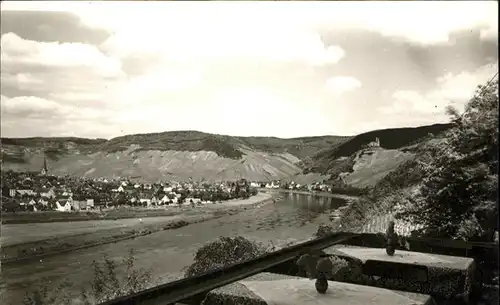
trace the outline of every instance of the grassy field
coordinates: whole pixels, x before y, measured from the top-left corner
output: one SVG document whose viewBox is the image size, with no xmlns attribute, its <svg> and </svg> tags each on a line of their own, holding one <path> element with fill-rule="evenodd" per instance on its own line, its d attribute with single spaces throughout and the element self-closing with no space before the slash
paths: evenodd
<svg viewBox="0 0 500 305">
<path fill-rule="evenodd" d="M 162 217 L 163 219 L 153 222 L 145 224 L 137 224 L 128 226 L 100 228 L 91 230 L 85 230 L 85 228 L 78 228 L 72 229 L 72 223 L 58 223 L 65 225 L 65 234 L 57 235 L 50 238 L 40 239 L 41 236 L 31 236 L 14 241 L 14 244 L 7 245 L 2 247 L 2 264 L 21 262 L 27 259 L 41 259 L 46 256 L 82 249 L 146 235 L 163 230 L 173 229 L 185 226 L 194 223 L 208 220 L 223 216 L 215 213 L 201 213 L 198 215 L 181 215 L 169 217 Z M 27 242 L 21 243 L 17 243 L 18 240 Z"/>
<path fill-rule="evenodd" d="M 174 216 L 152 217 L 140 218 L 132 218 L 112 220 L 95 220 L 72 222 L 35 223 L 23 224 L 16 224 L 4 225 L 2 229 L 2 235 L 0 239 L 4 247 L 15 244 L 20 244 L 59 237 L 91 233 L 104 230 L 119 229 L 123 230 L 141 228 L 157 224 L 167 223 L 173 220 L 178 220 L 182 215 L 180 213 Z"/>
<path fill-rule="evenodd" d="M 181 212 L 186 211 L 192 208 L 184 207 L 170 207 L 172 208 L 148 210 L 143 208 L 127 208 L 108 210 L 101 212 L 63 212 L 51 211 L 29 212 L 3 213 L 2 216 L 2 221 L 3 225 L 10 224 L 49 223 L 60 222 L 68 222 L 91 221 L 113 220 L 133 218 L 162 217 L 169 216 L 173 216 Z"/>
</svg>

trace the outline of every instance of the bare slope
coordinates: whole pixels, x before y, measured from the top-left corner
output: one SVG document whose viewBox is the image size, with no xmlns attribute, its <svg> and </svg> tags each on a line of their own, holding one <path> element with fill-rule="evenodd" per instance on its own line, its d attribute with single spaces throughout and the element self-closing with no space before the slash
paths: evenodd
<svg viewBox="0 0 500 305">
<path fill-rule="evenodd" d="M 409 145 L 420 141 L 431 133 L 437 134 L 449 128 L 448 123 L 421 127 L 378 130 L 352 137 L 324 136 L 287 139 L 268 137 L 236 137 L 204 133 L 196 131 L 181 131 L 147 134 L 128 135 L 111 139 L 51 138 L 2 139 L 2 160 L 4 169 L 37 171 L 41 169 L 44 154 L 48 159 L 50 173 L 93 177 L 127 177 L 142 178 L 148 181 L 156 181 L 160 179 L 186 179 L 229 180 L 244 178 L 260 181 L 266 181 L 274 179 L 291 179 L 303 184 L 337 177 L 341 173 L 351 172 L 344 180 L 354 186 L 371 186 L 393 170 L 403 162 L 411 159 L 413 155 L 408 149 Z M 377 137 L 380 139 L 381 148 L 371 152 L 359 153 L 369 143 Z"/>
<path fill-rule="evenodd" d="M 412 159 L 416 156 L 413 150 L 417 143 L 432 141 L 433 137 L 451 128 L 451 124 L 437 124 L 433 125 L 413 128 L 403 128 L 379 130 L 373 131 L 358 135 L 347 141 L 343 142 L 332 148 L 322 150 L 299 165 L 304 168 L 304 173 L 320 173 L 324 175 L 329 175 L 333 179 L 337 179 L 342 172 L 344 176 L 344 182 L 352 186 L 359 187 L 371 187 L 403 163 Z M 367 148 L 366 145 L 375 140 L 378 137 L 380 142 L 380 147 L 374 148 Z"/>
<path fill-rule="evenodd" d="M 177 131 L 163 133 L 130 135 L 114 138 L 110 140 L 69 138 L 50 138 L 2 139 L 2 160 L 4 169 L 37 171 L 41 169 L 44 155 L 48 158 L 49 171 L 54 174 L 65 174 L 92 177 L 135 177 L 150 181 L 162 179 L 187 179 L 228 180 L 243 178 L 260 181 L 285 178 L 303 172 L 298 163 L 304 158 L 326 148 L 333 147 L 349 139 L 348 137 L 327 136 L 306 138 L 284 139 L 265 137 L 235 137 L 202 133 L 195 131 Z"/>
<path fill-rule="evenodd" d="M 351 173 L 346 176 L 344 180 L 349 185 L 361 188 L 372 187 L 379 181 L 404 162 L 414 159 L 415 154 L 394 149 L 389 150 L 381 148 L 375 148 L 373 149 L 368 149 L 360 151 L 356 155 Z"/>
</svg>

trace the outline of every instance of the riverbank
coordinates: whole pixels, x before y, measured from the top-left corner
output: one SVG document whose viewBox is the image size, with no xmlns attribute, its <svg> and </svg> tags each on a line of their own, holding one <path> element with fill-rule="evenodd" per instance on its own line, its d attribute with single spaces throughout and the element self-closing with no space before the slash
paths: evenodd
<svg viewBox="0 0 500 305">
<path fill-rule="evenodd" d="M 49 223 L 60 222 L 73 222 L 99 220 L 112 220 L 136 218 L 175 216 L 180 210 L 188 210 L 188 207 L 164 207 L 160 209 L 151 209 L 131 207 L 122 207 L 124 208 L 108 209 L 100 211 L 70 212 L 47 211 L 4 213 L 2 216 L 2 221 L 3 225 L 12 224 Z"/>
<path fill-rule="evenodd" d="M 276 189 L 272 189 L 262 188 L 261 191 L 263 191 L 271 193 L 282 193 L 299 194 L 304 195 L 319 196 L 331 198 L 337 198 L 350 201 L 359 198 L 356 196 L 341 194 L 336 194 L 327 192 L 315 191 L 300 191 L 296 190 Z"/>
<path fill-rule="evenodd" d="M 82 223 L 60 222 L 54 231 L 54 224 L 39 224 L 3 225 L 3 234 L 11 232 L 20 236 L 16 242 L 16 236 L 2 237 L 8 241 L 2 248 L 2 264 L 20 263 L 27 260 L 40 259 L 44 257 L 120 241 L 147 235 L 160 231 L 180 228 L 189 225 L 238 213 L 254 206 L 263 205 L 278 199 L 278 194 L 260 193 L 247 199 L 233 200 L 220 204 L 202 206 L 178 212 L 174 215 L 159 217 L 153 221 L 137 218 L 132 221 L 128 220 L 125 225 L 124 220 L 101 220 L 97 223 L 92 223 L 85 227 Z M 23 230 L 35 232 L 37 236 L 23 234 Z"/>
<path fill-rule="evenodd" d="M 44 223 L 65 222 L 89 221 L 98 220 L 116 220 L 155 217 L 168 217 L 177 215 L 181 213 L 193 211 L 193 207 L 189 205 L 173 206 L 162 206 L 153 208 L 149 208 L 125 206 L 117 208 L 110 208 L 94 211 L 70 212 L 46 211 L 28 212 L 2 213 L 2 225 L 17 224 Z M 194 209 L 206 208 L 217 209 L 252 204 L 255 199 L 261 200 L 258 194 L 247 199 L 233 199 L 226 201 L 196 206 Z"/>
</svg>

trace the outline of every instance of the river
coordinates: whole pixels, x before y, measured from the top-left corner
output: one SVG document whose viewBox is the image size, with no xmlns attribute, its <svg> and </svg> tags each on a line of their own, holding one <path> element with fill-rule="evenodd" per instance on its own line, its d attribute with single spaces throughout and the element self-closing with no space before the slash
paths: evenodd
<svg viewBox="0 0 500 305">
<path fill-rule="evenodd" d="M 72 292 L 77 293 L 78 286 L 87 285 L 91 277 L 91 264 L 93 260 L 101 260 L 104 253 L 113 260 L 119 261 L 125 257 L 129 250 L 133 247 L 138 266 L 152 271 L 153 280 L 158 284 L 177 279 L 183 275 L 183 269 L 192 263 L 194 254 L 199 247 L 221 236 L 231 236 L 240 235 L 255 241 L 279 245 L 290 242 L 297 242 L 311 237 L 316 230 L 319 224 L 329 222 L 326 212 L 334 210 L 346 203 L 344 199 L 289 193 L 283 193 L 283 199 L 275 203 L 270 203 L 257 208 L 250 208 L 238 214 L 191 225 L 174 230 L 162 231 L 149 235 L 112 244 L 108 244 L 45 258 L 40 261 L 34 261 L 2 266 L 1 294 L 0 299 L 2 304 L 20 304 L 26 291 L 41 281 L 51 282 L 53 287 L 65 279 L 76 286 Z"/>
</svg>

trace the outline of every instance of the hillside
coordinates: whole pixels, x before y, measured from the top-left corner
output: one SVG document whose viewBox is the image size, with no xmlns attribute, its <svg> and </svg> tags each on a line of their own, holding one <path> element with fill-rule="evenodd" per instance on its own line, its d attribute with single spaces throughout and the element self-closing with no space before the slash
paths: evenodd
<svg viewBox="0 0 500 305">
<path fill-rule="evenodd" d="M 414 144 L 432 134 L 436 135 L 450 128 L 452 124 L 435 124 L 433 125 L 410 128 L 400 128 L 377 130 L 361 134 L 330 149 L 323 150 L 312 156 L 310 160 L 304 164 L 306 171 L 317 172 L 325 172 L 332 167 L 328 165 L 341 157 L 349 157 L 377 138 L 380 140 L 380 146 L 386 149 L 397 149 Z"/>
<path fill-rule="evenodd" d="M 24 138 L 20 139 L 2 138 L 2 161 L 4 169 L 36 171 L 40 170 L 45 156 L 48 161 L 50 173 L 60 175 L 73 175 L 91 177 L 134 177 L 150 181 L 162 179 L 229 180 L 243 178 L 259 181 L 266 181 L 274 179 L 292 179 L 303 184 L 328 179 L 331 175 L 334 179 L 341 173 L 351 172 L 344 181 L 356 187 L 370 187 L 403 162 L 412 159 L 411 145 L 449 128 L 446 123 L 421 127 L 378 130 L 351 137 L 331 136 L 324 136 L 283 139 L 272 137 L 239 137 L 211 134 L 194 131 L 178 131 L 158 133 L 128 135 L 110 139 L 58 138 Z M 374 151 L 365 147 L 378 137 L 381 145 Z"/>
<path fill-rule="evenodd" d="M 404 163 L 411 160 L 415 157 L 415 149 L 422 143 L 434 140 L 435 136 L 442 133 L 450 128 L 452 124 L 437 124 L 433 125 L 413 128 L 402 128 L 378 130 L 365 133 L 356 136 L 349 140 L 329 149 L 324 149 L 311 157 L 303 161 L 300 165 L 304 170 L 304 173 L 317 173 L 330 176 L 334 180 L 342 176 L 345 183 L 351 186 L 359 188 L 373 187 L 388 174 Z M 378 138 L 380 146 L 370 147 L 368 145 Z"/>
<path fill-rule="evenodd" d="M 401 164 L 409 160 L 411 160 L 415 157 L 415 153 L 401 151 L 396 149 L 390 149 L 390 150 L 379 148 L 360 151 L 355 158 L 353 167 L 351 173 L 345 176 L 344 181 L 349 185 L 360 188 L 372 187 Z"/>
<path fill-rule="evenodd" d="M 334 147 L 350 139 L 351 137 L 325 136 L 285 139 L 270 137 L 238 137 L 210 134 L 194 131 L 177 131 L 161 133 L 129 135 L 115 138 L 110 140 L 73 138 L 26 138 L 20 139 L 2 138 L 2 161 L 4 169 L 36 171 L 40 170 L 45 156 L 48 161 L 49 171 L 54 174 L 65 174 L 92 177 L 139 177 L 149 181 L 155 181 L 159 179 L 186 179 L 229 180 L 243 178 L 260 181 L 285 178 L 303 172 L 298 163 L 305 158 L 321 150 Z M 315 179 L 310 174 L 309 179 Z"/>
<path fill-rule="evenodd" d="M 498 227 L 498 82 L 491 82 L 484 86 L 478 86 L 477 93 L 468 102 L 463 113 L 451 108 L 448 112 L 453 125 L 444 132 L 422 140 L 400 150 L 415 156 L 400 163 L 394 170 L 378 181 L 370 192 L 354 204 L 345 212 L 342 225 L 350 225 L 358 231 L 367 232 L 384 232 L 390 221 L 395 221 L 397 234 L 414 235 L 491 242 Z M 480 259 L 485 262 L 492 259 Z"/>
<path fill-rule="evenodd" d="M 284 139 L 273 137 L 239 137 L 204 133 L 196 131 L 173 131 L 171 132 L 129 135 L 114 138 L 106 142 L 99 148 L 101 151 L 110 152 L 125 151 L 132 145 L 138 145 L 142 147 L 136 150 L 152 150 L 165 151 L 169 150 L 182 151 L 211 151 L 222 157 L 236 159 L 240 159 L 244 153 L 240 149 L 252 150 L 273 153 L 289 153 L 299 158 L 304 158 L 314 154 L 323 149 L 333 147 L 342 143 L 350 139 L 352 137 L 330 136 L 304 137 L 300 138 Z"/>
</svg>

